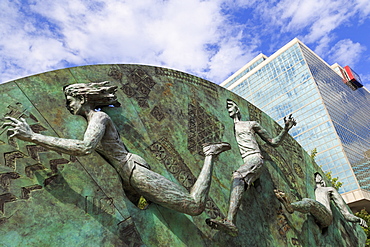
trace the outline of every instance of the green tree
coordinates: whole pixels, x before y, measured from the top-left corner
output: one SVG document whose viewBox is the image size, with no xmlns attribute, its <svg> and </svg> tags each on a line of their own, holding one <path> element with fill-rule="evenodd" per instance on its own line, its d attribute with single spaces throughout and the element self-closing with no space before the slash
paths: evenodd
<svg viewBox="0 0 370 247">
<path fill-rule="evenodd" d="M 370 226 L 370 214 L 364 209 L 363 209 L 359 212 L 355 213 L 356 216 L 361 218 L 365 220 L 368 226 L 369 224 Z M 368 247 L 370 247 L 370 229 L 368 228 L 366 228 L 362 227 L 362 228 L 366 234 L 367 236 L 366 242 L 365 246 Z"/>
<path fill-rule="evenodd" d="M 331 174 L 333 172 L 329 171 L 324 173 L 326 174 L 325 175 L 331 184 L 333 188 L 334 187 L 336 190 L 340 190 L 339 189 L 343 184 L 343 183 L 338 181 L 338 177 L 333 178 Z"/>
<path fill-rule="evenodd" d="M 313 148 L 315 149 L 311 150 L 310 156 L 313 161 L 314 161 L 317 153 L 317 148 Z"/>
</svg>

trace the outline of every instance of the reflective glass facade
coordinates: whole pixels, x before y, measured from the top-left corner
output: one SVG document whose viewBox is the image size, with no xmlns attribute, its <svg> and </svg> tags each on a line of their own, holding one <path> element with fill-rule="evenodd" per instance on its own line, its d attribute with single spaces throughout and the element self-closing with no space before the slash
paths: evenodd
<svg viewBox="0 0 370 247">
<path fill-rule="evenodd" d="M 227 88 L 246 99 L 269 115 L 283 126 L 283 118 L 291 113 L 298 120 L 298 125 L 291 130 L 290 134 L 309 152 L 316 148 L 317 152 L 316 161 L 325 171 L 332 171 L 332 175 L 344 183 L 339 192 L 343 193 L 361 188 L 370 190 L 370 155 L 365 153 L 370 149 L 370 93 L 364 88 L 353 91 L 343 82 L 341 77 L 325 62 L 298 40 L 294 39 L 277 52 L 257 65 L 247 73 L 241 76 L 232 84 L 225 84 Z"/>
<path fill-rule="evenodd" d="M 265 56 L 263 54 L 260 58 L 256 59 L 257 60 L 253 62 L 237 74 L 235 74 L 235 77 L 230 80 L 222 85 L 225 87 L 227 87 L 231 85 L 237 81 L 246 74 L 254 68 L 265 60 Z"/>
</svg>

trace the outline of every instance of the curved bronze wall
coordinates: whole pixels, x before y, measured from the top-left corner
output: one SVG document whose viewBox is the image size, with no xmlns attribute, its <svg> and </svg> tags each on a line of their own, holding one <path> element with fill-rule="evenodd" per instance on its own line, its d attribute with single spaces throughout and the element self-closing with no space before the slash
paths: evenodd
<svg viewBox="0 0 370 247">
<path fill-rule="evenodd" d="M 271 135 L 276 136 L 282 128 L 271 118 L 249 103 L 231 92 L 212 83 L 188 74 L 164 68 L 139 65 L 93 65 L 53 71 L 17 80 L 0 85 L 1 104 L 0 116 L 24 117 L 35 132 L 67 138 L 82 138 L 86 124 L 83 118 L 71 115 L 65 108 L 65 100 L 62 89 L 65 85 L 80 82 L 110 81 L 119 87 L 117 94 L 122 107 L 106 109 L 130 152 L 140 155 L 150 164 L 153 170 L 189 189 L 199 174 L 204 158 L 201 154 L 202 142 L 225 141 L 231 143 L 232 149 L 219 156 L 214 169 L 210 194 L 206 211 L 199 216 L 193 217 L 152 204 L 145 210 L 140 210 L 125 197 L 115 170 L 96 154 L 77 158 L 51 151 L 31 143 L 8 139 L 6 129 L 0 130 L 0 245 L 11 246 L 46 246 L 50 244 L 57 246 L 292 246 L 317 246 L 328 243 L 339 246 L 349 242 L 359 245 L 364 236 L 359 227 L 344 221 L 338 210 L 334 209 L 334 223 L 323 233 L 317 226 L 311 216 L 295 213 L 291 215 L 286 212 L 274 195 L 274 187 L 283 190 L 295 201 L 306 197 L 315 198 L 313 174 L 320 170 L 295 140 L 289 136 L 279 148 L 271 148 L 258 138 L 265 160 L 262 176 L 244 196 L 237 221 L 240 232 L 238 237 L 233 238 L 209 228 L 205 223 L 206 218 L 224 217 L 227 212 L 232 172 L 243 163 L 234 137 L 233 122 L 226 109 L 226 100 L 231 99 L 238 103 L 244 120 L 248 117 L 259 122 Z"/>
</svg>

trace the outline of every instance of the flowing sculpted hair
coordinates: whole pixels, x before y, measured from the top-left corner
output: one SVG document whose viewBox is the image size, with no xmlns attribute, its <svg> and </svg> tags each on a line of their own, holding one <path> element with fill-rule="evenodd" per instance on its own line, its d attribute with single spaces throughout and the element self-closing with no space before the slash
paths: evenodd
<svg viewBox="0 0 370 247">
<path fill-rule="evenodd" d="M 120 105 L 115 94 L 117 90 L 117 86 L 111 86 L 107 80 L 103 82 L 93 83 L 80 83 L 68 85 L 63 88 L 65 95 L 71 96 L 75 97 L 82 96 L 90 103 L 92 103 L 95 107 L 116 106 L 120 106 Z"/>
</svg>

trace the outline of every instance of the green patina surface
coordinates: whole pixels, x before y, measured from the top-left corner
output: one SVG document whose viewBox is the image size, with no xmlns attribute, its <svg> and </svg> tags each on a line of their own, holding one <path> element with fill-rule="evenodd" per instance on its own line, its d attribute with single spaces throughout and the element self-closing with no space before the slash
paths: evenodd
<svg viewBox="0 0 370 247">
<path fill-rule="evenodd" d="M 82 138 L 86 124 L 83 118 L 71 115 L 65 108 L 65 101 L 62 89 L 65 85 L 80 82 L 110 81 L 119 87 L 117 94 L 122 107 L 105 109 L 116 125 L 124 142 L 130 151 L 143 157 L 151 166 L 153 170 L 189 189 L 200 172 L 203 161 L 201 144 L 205 142 L 224 141 L 231 143 L 232 149 L 219 156 L 214 169 L 213 178 L 207 209 L 199 216 L 193 217 L 152 204 L 145 210 L 140 210 L 125 197 L 116 171 L 97 154 L 77 158 L 47 150 L 31 143 L 8 139 L 6 129 L 0 129 L 0 246 L 250 246 L 363 246 L 366 236 L 359 226 L 345 221 L 338 210 L 333 206 L 334 222 L 326 231 L 322 232 L 311 216 L 298 213 L 289 214 L 282 208 L 273 191 L 276 187 L 286 192 L 293 201 L 306 197 L 315 199 L 313 174 L 321 169 L 311 162 L 309 155 L 289 136 L 279 148 L 271 148 L 258 138 L 265 160 L 265 166 L 261 177 L 250 190 L 244 194 L 237 221 L 240 232 L 238 237 L 233 238 L 225 234 L 209 228 L 205 223 L 206 218 L 224 217 L 227 213 L 232 171 L 236 170 L 242 163 L 233 129 L 233 123 L 226 109 L 226 100 L 231 99 L 239 105 L 243 116 L 257 121 L 275 137 L 282 128 L 264 113 L 236 95 L 212 83 L 178 71 L 155 67 L 135 65 L 94 65 L 54 71 L 17 80 L 0 85 L 0 118 L 8 116 L 25 118 L 35 132 L 66 138 Z"/>
</svg>

